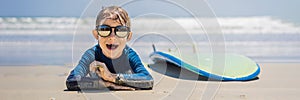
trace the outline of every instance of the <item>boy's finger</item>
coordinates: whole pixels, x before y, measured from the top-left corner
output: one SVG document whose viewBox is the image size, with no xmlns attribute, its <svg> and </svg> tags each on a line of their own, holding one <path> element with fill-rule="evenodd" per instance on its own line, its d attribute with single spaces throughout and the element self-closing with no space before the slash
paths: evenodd
<svg viewBox="0 0 300 100">
<path fill-rule="evenodd" d="M 96 61 L 94 61 L 96 65 L 102 64 L 101 63 L 101 62 L 94 60 Z"/>
</svg>

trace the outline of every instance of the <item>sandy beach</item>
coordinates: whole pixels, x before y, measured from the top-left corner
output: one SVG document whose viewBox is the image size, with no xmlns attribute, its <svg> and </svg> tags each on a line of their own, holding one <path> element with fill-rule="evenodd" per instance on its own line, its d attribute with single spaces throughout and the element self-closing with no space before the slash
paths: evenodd
<svg viewBox="0 0 300 100">
<path fill-rule="evenodd" d="M 65 80 L 72 67 L 62 66 L 46 66 L 42 65 L 32 66 L 0 66 L 0 76 L 1 80 L 0 85 L 0 99 L 3 100 L 55 100 L 66 100 L 70 99 L 75 100 L 83 100 L 87 99 L 92 100 L 99 99 L 116 100 L 114 99 L 137 100 L 143 99 L 143 100 L 172 99 L 180 100 L 185 99 L 189 99 L 193 100 L 197 99 L 234 100 L 293 100 L 298 99 L 300 92 L 300 82 L 298 70 L 299 70 L 300 63 L 260 63 L 261 69 L 262 69 L 258 79 L 256 80 L 242 82 L 238 81 L 230 82 L 221 82 L 215 81 L 195 80 L 186 78 L 184 77 L 189 75 L 183 75 L 178 78 L 162 74 L 151 69 L 148 69 L 153 76 L 155 81 L 155 85 L 153 90 L 125 91 L 94 90 L 90 90 L 81 92 L 73 91 L 66 91 Z M 186 73 L 190 75 L 194 73 Z"/>
</svg>

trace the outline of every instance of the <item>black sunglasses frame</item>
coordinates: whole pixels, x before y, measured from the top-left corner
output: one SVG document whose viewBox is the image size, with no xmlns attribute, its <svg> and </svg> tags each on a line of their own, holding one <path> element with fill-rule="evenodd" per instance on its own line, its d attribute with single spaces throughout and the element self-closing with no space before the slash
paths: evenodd
<svg viewBox="0 0 300 100">
<path fill-rule="evenodd" d="M 96 28 L 96 30 L 99 36 L 103 37 L 107 37 L 111 35 L 112 31 L 113 28 L 115 29 L 114 32 L 116 36 L 120 38 L 124 38 L 128 36 L 130 31 L 130 28 L 126 26 L 123 26 L 119 25 L 121 26 L 111 27 L 108 25 L 97 25 Z M 104 26 L 110 28 L 110 33 L 106 36 L 104 36 L 100 35 L 99 30 L 100 32 L 100 28 L 98 28 L 102 26 Z M 116 31 L 116 29 L 119 27 L 125 27 L 127 30 L 127 35 L 125 36 L 119 36 Z"/>
</svg>

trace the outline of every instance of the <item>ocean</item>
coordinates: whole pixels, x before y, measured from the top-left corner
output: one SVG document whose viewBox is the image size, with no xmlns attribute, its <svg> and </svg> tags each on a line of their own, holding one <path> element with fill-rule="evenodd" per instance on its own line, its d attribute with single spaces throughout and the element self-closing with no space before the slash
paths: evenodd
<svg viewBox="0 0 300 100">
<path fill-rule="evenodd" d="M 204 53 L 211 53 L 213 49 L 223 50 L 226 53 L 232 53 L 244 55 L 259 63 L 264 62 L 271 62 L 276 63 L 287 62 L 289 63 L 300 62 L 300 26 L 298 26 L 292 22 L 287 22 L 282 19 L 275 18 L 268 16 L 256 16 L 254 17 L 235 17 L 213 18 L 201 18 L 200 22 L 210 20 L 218 21 L 219 25 L 201 24 L 197 23 L 193 18 L 135 18 L 132 19 L 132 26 L 133 36 L 132 40 L 128 42 L 128 45 L 133 47 L 140 55 L 143 61 L 146 62 L 149 60 L 148 56 L 152 51 L 152 44 L 155 44 L 158 50 L 167 51 L 180 51 L 182 54 L 191 52 Z M 84 51 L 98 43 L 92 36 L 91 31 L 94 27 L 94 18 L 57 17 L 0 17 L 0 66 L 53 65 L 73 65 L 77 63 Z M 213 44 L 222 44 L 217 47 L 212 47 Z"/>
</svg>

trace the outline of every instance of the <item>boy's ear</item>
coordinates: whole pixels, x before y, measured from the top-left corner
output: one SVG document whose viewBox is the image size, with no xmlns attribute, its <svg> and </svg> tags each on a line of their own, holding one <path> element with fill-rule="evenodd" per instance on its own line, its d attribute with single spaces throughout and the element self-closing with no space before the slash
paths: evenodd
<svg viewBox="0 0 300 100">
<path fill-rule="evenodd" d="M 98 32 L 95 30 L 92 31 L 92 32 L 95 39 L 98 40 Z"/>
<path fill-rule="evenodd" d="M 132 37 L 132 32 L 129 32 L 129 34 L 127 38 L 127 41 L 130 41 Z"/>
</svg>

